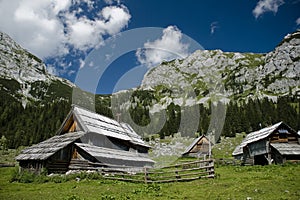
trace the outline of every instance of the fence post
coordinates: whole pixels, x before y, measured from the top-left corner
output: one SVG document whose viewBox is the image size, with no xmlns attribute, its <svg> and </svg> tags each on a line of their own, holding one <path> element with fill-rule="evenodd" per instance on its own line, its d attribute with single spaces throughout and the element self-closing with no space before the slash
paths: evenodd
<svg viewBox="0 0 300 200">
<path fill-rule="evenodd" d="M 144 181 L 146 185 L 147 183 L 147 175 L 148 177 L 147 169 L 148 168 L 144 167 Z"/>
<path fill-rule="evenodd" d="M 178 166 L 176 166 L 176 168 L 175 175 L 177 180 L 181 178 L 180 177 L 178 173 L 178 169 L 179 171 Z M 182 165 L 182 169 L 183 167 L 185 165 Z"/>
</svg>

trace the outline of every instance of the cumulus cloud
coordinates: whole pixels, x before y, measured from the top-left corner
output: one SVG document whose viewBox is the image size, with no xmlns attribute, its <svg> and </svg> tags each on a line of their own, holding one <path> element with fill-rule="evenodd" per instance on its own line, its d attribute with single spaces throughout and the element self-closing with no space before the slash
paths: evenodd
<svg viewBox="0 0 300 200">
<path fill-rule="evenodd" d="M 67 1 L 48 1 L 31 0 L 15 1 L 4 0 L 0 2 L 0 29 L 10 35 L 19 43 L 24 47 L 33 53 L 40 57 L 44 57 L 48 55 L 52 55 L 56 52 L 63 53 L 67 52 L 63 45 L 65 38 L 63 30 L 63 26 L 56 16 L 60 10 L 65 10 L 69 6 Z"/>
<path fill-rule="evenodd" d="M 120 0 L 104 0 L 105 3 L 109 4 L 113 4 L 114 2 L 118 2 L 116 3 L 120 4 Z"/>
<path fill-rule="evenodd" d="M 126 27 L 131 17 L 126 7 L 122 5 L 114 6 L 110 5 L 97 12 L 97 15 L 91 18 L 81 12 L 82 10 L 79 5 L 84 3 L 89 9 L 97 9 L 94 6 L 95 1 L 87 0 L 27 0 L 2 0 L 0 3 L 0 29 L 8 34 L 22 46 L 34 54 L 42 58 L 47 58 L 57 56 L 62 56 L 70 52 L 70 48 L 83 51 L 96 46 L 101 42 L 104 35 L 111 35 L 120 32 L 122 28 Z M 73 7 L 77 7 L 75 11 Z"/>
<path fill-rule="evenodd" d="M 127 8 L 123 6 L 119 7 L 115 6 L 111 6 L 109 7 L 105 7 L 101 12 L 102 17 L 103 15 L 103 20 L 99 21 L 98 22 L 99 27 L 104 29 L 108 34 L 115 34 L 119 32 L 123 27 L 127 26 L 128 22 L 129 21 L 131 17 Z"/>
<path fill-rule="evenodd" d="M 84 67 L 85 63 L 83 59 L 79 59 L 80 66 L 79 67 L 80 69 Z"/>
<path fill-rule="evenodd" d="M 296 20 L 296 24 L 299 25 L 300 25 L 300 17 Z"/>
<path fill-rule="evenodd" d="M 54 67 L 56 66 L 51 65 L 47 65 L 47 69 L 48 73 L 52 74 L 53 75 L 57 75 L 60 73 L 58 73 L 56 68 Z"/>
<path fill-rule="evenodd" d="M 257 18 L 262 15 L 266 12 L 273 12 L 275 14 L 277 13 L 279 6 L 283 5 L 284 4 L 284 0 L 260 0 L 257 4 L 253 11 L 252 12 L 255 17 L 256 18 Z"/>
<path fill-rule="evenodd" d="M 210 25 L 210 30 L 211 34 L 215 34 L 214 33 L 217 28 L 219 28 L 218 23 L 216 20 L 214 23 L 213 21 Z"/>
<path fill-rule="evenodd" d="M 85 16 L 79 17 L 81 18 L 76 17 L 77 13 L 75 12 L 66 14 L 66 21 L 68 33 L 68 42 L 72 45 L 77 49 L 84 51 L 90 48 L 95 47 L 101 43 L 103 35 L 112 35 L 121 32 L 122 28 L 126 27 L 131 17 L 126 7 L 122 6 L 119 7 L 115 6 L 104 7 L 98 14 L 98 17 L 93 19 L 89 19 Z"/>
<path fill-rule="evenodd" d="M 179 29 L 175 26 L 169 26 L 163 30 L 163 34 L 162 37 L 152 42 L 149 41 L 145 43 L 143 48 L 139 48 L 136 53 L 137 58 L 138 60 L 141 64 L 145 64 L 149 67 L 151 67 L 160 63 L 165 60 L 169 60 L 182 57 L 186 57 L 188 54 L 188 49 L 189 45 L 181 41 L 183 35 Z"/>
</svg>

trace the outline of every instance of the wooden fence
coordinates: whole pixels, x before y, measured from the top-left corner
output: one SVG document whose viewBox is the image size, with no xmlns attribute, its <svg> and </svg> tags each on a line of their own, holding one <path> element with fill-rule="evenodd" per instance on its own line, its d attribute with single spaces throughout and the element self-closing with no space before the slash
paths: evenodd
<svg viewBox="0 0 300 200">
<path fill-rule="evenodd" d="M 104 178 L 113 180 L 117 180 L 133 182 L 156 183 L 178 182 L 183 181 L 190 181 L 199 179 L 204 178 L 214 178 L 214 161 L 211 159 L 207 160 L 202 160 L 184 163 L 170 166 L 158 169 L 144 168 L 144 172 L 134 173 L 127 172 L 110 169 L 106 169 L 101 171 Z"/>
</svg>

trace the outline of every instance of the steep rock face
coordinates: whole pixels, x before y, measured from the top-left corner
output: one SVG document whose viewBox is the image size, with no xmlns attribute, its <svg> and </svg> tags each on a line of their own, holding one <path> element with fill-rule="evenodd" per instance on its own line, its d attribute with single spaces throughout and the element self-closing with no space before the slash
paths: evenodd
<svg viewBox="0 0 300 200">
<path fill-rule="evenodd" d="M 13 40 L 6 34 L 0 32 L 0 89 L 2 93 L 7 96 L 13 97 L 16 101 L 22 101 L 24 107 L 28 101 L 33 101 L 52 100 L 61 98 L 62 99 L 68 99 L 71 92 L 71 89 L 74 85 L 68 81 L 57 77 L 52 75 L 47 72 L 45 64 L 38 58 L 24 49 Z M 60 90 L 65 92 L 58 91 Z"/>
<path fill-rule="evenodd" d="M 266 64 L 261 68 L 259 68 L 258 74 L 261 79 L 261 83 L 260 88 L 269 91 L 267 92 L 278 94 L 295 93 L 300 90 L 300 33 L 299 31 L 292 34 L 288 34 L 284 39 L 275 49 L 275 50 L 267 54 L 265 60 Z"/>
<path fill-rule="evenodd" d="M 15 42 L 7 35 L 3 33 L 0 33 L 0 49 L 1 55 L 0 59 L 1 70 L 0 75 L 4 78 L 12 78 L 16 80 L 20 83 L 40 81 L 46 81 L 51 79 L 52 77 L 46 72 L 46 68 L 42 61 L 36 57 L 25 50 Z"/>
<path fill-rule="evenodd" d="M 287 35 L 281 43 L 271 53 L 265 54 L 223 52 L 220 50 L 206 50 L 202 51 L 198 50 L 186 58 L 181 60 L 175 60 L 168 62 L 164 62 L 156 67 L 148 71 L 143 80 L 141 89 L 159 90 L 162 86 L 167 87 L 172 91 L 172 98 L 177 99 L 186 95 L 181 91 L 194 91 L 194 96 L 199 101 L 205 101 L 215 96 L 226 99 L 244 100 L 255 97 L 261 98 L 266 97 L 276 100 L 278 95 L 285 95 L 290 93 L 295 94 L 299 92 L 300 62 L 299 56 L 300 54 L 300 31 Z"/>
</svg>

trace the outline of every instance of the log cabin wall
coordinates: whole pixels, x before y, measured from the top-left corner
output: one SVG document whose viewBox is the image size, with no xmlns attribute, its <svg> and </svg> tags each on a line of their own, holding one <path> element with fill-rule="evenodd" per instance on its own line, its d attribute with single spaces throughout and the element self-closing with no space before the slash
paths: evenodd
<svg viewBox="0 0 300 200">
<path fill-rule="evenodd" d="M 289 130 L 285 129 L 280 129 L 276 131 L 271 135 L 270 139 L 271 137 L 271 143 L 298 143 L 298 138 L 299 138 L 297 134 L 293 133 L 292 134 Z"/>
<path fill-rule="evenodd" d="M 190 153 L 191 155 L 197 153 L 201 153 L 208 154 L 209 152 L 209 141 L 205 138 L 203 137 L 202 139 L 197 142 L 195 146 L 191 149 Z"/>
<path fill-rule="evenodd" d="M 36 174 L 40 174 L 45 166 L 46 166 L 44 161 L 27 160 L 23 160 L 25 161 L 21 161 L 19 162 L 20 170 L 23 171 L 28 171 Z"/>
<path fill-rule="evenodd" d="M 48 173 L 64 173 L 68 171 L 68 167 L 72 157 L 72 153 L 74 148 L 73 144 L 71 144 L 66 147 L 62 149 L 57 152 L 52 156 L 48 159 L 46 161 L 46 167 L 48 171 Z"/>
</svg>

